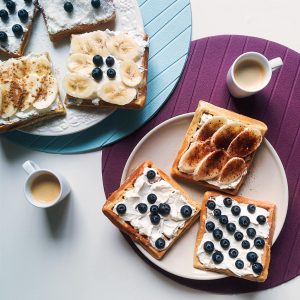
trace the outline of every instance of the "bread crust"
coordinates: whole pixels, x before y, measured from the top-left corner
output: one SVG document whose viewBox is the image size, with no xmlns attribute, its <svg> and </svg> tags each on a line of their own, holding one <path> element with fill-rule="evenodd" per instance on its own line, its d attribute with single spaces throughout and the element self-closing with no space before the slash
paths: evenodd
<svg viewBox="0 0 300 300">
<path fill-rule="evenodd" d="M 272 245 L 272 241 L 274 233 L 275 227 L 275 223 L 276 205 L 273 203 L 261 200 L 254 199 L 250 199 L 245 197 L 239 196 L 229 196 L 233 199 L 240 203 L 249 204 L 253 204 L 259 207 L 266 209 L 269 213 L 268 222 L 270 226 L 269 236 L 265 241 L 265 245 L 263 251 L 262 263 L 264 267 L 263 271 L 260 275 L 256 277 L 252 275 L 248 275 L 240 277 L 235 274 L 228 269 L 209 268 L 203 265 L 200 261 L 197 255 L 197 251 L 203 237 L 206 231 L 205 226 L 207 215 L 206 203 L 210 197 L 215 197 L 221 195 L 226 196 L 226 194 L 220 194 L 222 193 L 208 191 L 204 194 L 202 202 L 200 217 L 200 224 L 196 240 L 194 251 L 194 267 L 206 271 L 211 271 L 223 274 L 228 276 L 232 276 L 245 279 L 250 281 L 263 282 L 267 279 L 268 275 L 268 271 L 270 260 L 270 249 Z"/>
<path fill-rule="evenodd" d="M 236 195 L 246 179 L 248 174 L 243 174 L 239 183 L 235 189 L 221 189 L 217 186 L 210 184 L 205 181 L 197 181 L 193 179 L 192 175 L 181 172 L 178 167 L 180 160 L 182 156 L 188 149 L 191 143 L 191 139 L 197 128 L 200 119 L 203 113 L 207 113 L 213 115 L 224 116 L 224 117 L 235 121 L 244 123 L 252 126 L 260 130 L 263 138 L 268 130 L 267 125 L 262 122 L 258 120 L 254 119 L 248 117 L 216 106 L 202 100 L 199 103 L 194 115 L 193 119 L 184 138 L 184 139 L 171 168 L 171 174 L 173 177 L 196 183 L 200 185 L 210 189 L 214 189 L 227 194 Z M 246 163 L 248 172 L 253 161 L 256 151 L 254 151 L 250 156 Z"/>
<path fill-rule="evenodd" d="M 200 203 L 192 199 L 182 187 L 176 182 L 168 176 L 151 161 L 147 160 L 137 167 L 125 181 L 116 191 L 112 193 L 106 201 L 102 209 L 103 213 L 109 218 L 109 220 L 123 232 L 129 235 L 132 239 L 138 243 L 148 252 L 156 259 L 161 259 L 177 240 L 182 236 L 184 232 L 190 228 L 193 223 L 197 220 L 200 212 Z M 153 247 L 147 237 L 140 234 L 137 229 L 136 229 L 113 212 L 113 208 L 115 204 L 119 202 L 123 194 L 127 189 L 131 188 L 138 177 L 143 174 L 143 171 L 145 167 L 153 168 L 157 171 L 162 178 L 169 183 L 175 188 L 180 191 L 190 204 L 194 206 L 197 212 L 189 219 L 185 223 L 184 227 L 177 231 L 176 235 L 167 247 L 163 251 L 159 251 Z"/>
</svg>

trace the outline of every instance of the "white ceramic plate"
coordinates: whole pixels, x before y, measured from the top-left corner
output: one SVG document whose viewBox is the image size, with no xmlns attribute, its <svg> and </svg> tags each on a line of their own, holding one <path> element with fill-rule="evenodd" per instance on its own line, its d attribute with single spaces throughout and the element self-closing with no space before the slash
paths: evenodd
<svg viewBox="0 0 300 300">
<path fill-rule="evenodd" d="M 88 128 L 100 122 L 109 116 L 114 110 L 110 109 L 103 109 L 99 110 L 95 109 L 67 109 L 67 117 L 55 119 L 21 130 L 35 135 L 57 136 L 75 133 Z M 33 52 L 49 52 L 53 63 L 54 71 L 60 86 L 60 93 L 62 101 L 65 97 L 65 92 L 61 84 L 66 72 L 66 62 L 68 57 L 70 45 L 68 39 L 55 44 L 50 41 L 44 21 L 41 14 L 39 14 L 34 22 L 32 34 L 25 54 Z M 115 0 L 116 10 L 116 21 L 109 24 L 105 24 L 98 28 L 104 30 L 108 28 L 112 30 L 121 30 L 126 31 L 135 30 L 144 31 L 144 27 L 142 18 L 138 4 L 136 0 Z"/>
<path fill-rule="evenodd" d="M 274 149 L 265 138 L 256 155 L 253 165 L 245 182 L 239 194 L 252 198 L 261 199 L 272 201 L 277 204 L 276 225 L 274 235 L 273 244 L 275 242 L 283 226 L 286 217 L 288 205 L 288 188 L 286 175 L 279 157 Z M 181 145 L 183 138 L 192 119 L 194 112 L 169 119 L 152 130 L 140 141 L 131 154 L 127 162 L 122 175 L 122 183 L 131 172 L 135 168 L 146 159 L 150 159 L 168 174 L 174 159 Z M 203 271 L 193 268 L 193 254 L 196 236 L 199 224 L 197 223 L 179 240 L 178 240 L 170 251 L 161 261 L 155 259 L 138 244 L 136 245 L 146 258 L 162 269 L 168 272 L 181 277 L 197 280 L 209 280 L 222 278 L 226 276 L 216 273 Z M 178 181 L 194 199 L 200 202 L 205 191 L 198 186 L 181 181 Z"/>
</svg>

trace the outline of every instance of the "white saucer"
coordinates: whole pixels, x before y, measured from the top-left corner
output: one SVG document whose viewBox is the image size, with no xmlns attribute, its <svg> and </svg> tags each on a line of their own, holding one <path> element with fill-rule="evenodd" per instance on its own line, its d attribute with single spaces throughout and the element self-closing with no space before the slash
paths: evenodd
<svg viewBox="0 0 300 300">
<path fill-rule="evenodd" d="M 269 200 L 277 204 L 276 221 L 273 243 L 275 242 L 283 226 L 286 217 L 288 205 L 288 187 L 286 175 L 279 157 L 274 149 L 265 138 L 256 155 L 253 165 L 245 182 L 239 193 L 241 195 L 256 199 Z M 126 164 L 123 172 L 121 182 L 125 180 L 132 170 L 145 160 L 150 159 L 168 174 L 174 159 L 181 145 L 183 138 L 192 119 L 194 113 L 188 113 L 168 120 L 158 126 L 151 131 L 140 141 L 131 154 Z M 178 276 L 189 279 L 200 280 L 207 280 L 218 279 L 226 276 L 211 272 L 203 271 L 193 268 L 193 254 L 195 241 L 199 223 L 197 223 L 177 242 L 161 261 L 155 259 L 138 244 L 136 245 L 143 255 L 161 269 Z M 201 202 L 203 194 L 206 190 L 182 181 L 178 181 L 194 199 Z"/>
</svg>

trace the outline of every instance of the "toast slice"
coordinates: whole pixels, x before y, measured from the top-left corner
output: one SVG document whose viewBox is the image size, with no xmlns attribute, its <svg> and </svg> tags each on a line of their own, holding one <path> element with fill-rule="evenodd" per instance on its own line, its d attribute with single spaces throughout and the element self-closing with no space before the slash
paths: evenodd
<svg viewBox="0 0 300 300">
<path fill-rule="evenodd" d="M 161 259 L 172 246 L 197 219 L 200 211 L 200 204 L 194 200 L 173 180 L 161 170 L 151 161 L 146 161 L 136 168 L 132 173 L 120 187 L 107 200 L 102 209 L 103 213 L 109 218 L 112 223 L 138 243 L 156 259 Z"/>
<path fill-rule="evenodd" d="M 258 149 L 267 131 L 267 126 L 262 122 L 230 111 L 213 105 L 204 101 L 200 101 L 191 123 L 185 136 L 181 147 L 173 163 L 171 172 L 172 176 L 194 182 L 208 188 L 215 189 L 229 194 L 236 195 L 245 180 L 257 149 Z"/>
<path fill-rule="evenodd" d="M 215 192 L 206 192 L 203 197 L 200 220 L 200 225 L 196 241 L 194 253 L 194 267 L 206 271 L 211 271 L 252 281 L 262 282 L 267 279 L 270 260 L 270 250 L 275 227 L 275 212 L 276 208 L 275 204 L 265 201 L 251 199 L 239 196 L 229 196 Z"/>
</svg>

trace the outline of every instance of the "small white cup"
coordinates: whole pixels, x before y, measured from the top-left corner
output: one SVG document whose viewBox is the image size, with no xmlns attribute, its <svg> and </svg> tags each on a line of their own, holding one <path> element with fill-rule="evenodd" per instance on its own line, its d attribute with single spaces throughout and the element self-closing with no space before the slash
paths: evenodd
<svg viewBox="0 0 300 300">
<path fill-rule="evenodd" d="M 69 184 L 64 177 L 56 172 L 51 171 L 47 169 L 41 169 L 37 164 L 32 161 L 28 160 L 22 165 L 24 169 L 29 175 L 25 183 L 24 191 L 27 199 L 30 203 L 37 207 L 43 208 L 47 208 L 53 206 L 63 200 L 70 192 L 70 186 Z M 55 177 L 58 181 L 60 185 L 60 193 L 58 197 L 53 201 L 49 203 L 45 203 L 40 201 L 35 200 L 32 195 L 31 188 L 33 181 L 43 174 L 49 174 Z"/>
<path fill-rule="evenodd" d="M 270 81 L 272 76 L 272 72 L 279 68 L 283 65 L 283 60 L 279 57 L 275 58 L 269 61 L 265 56 L 257 52 L 248 52 L 239 56 L 234 62 L 230 68 L 227 75 L 227 85 L 230 92 L 233 97 L 238 98 L 242 98 L 250 96 L 255 94 L 263 89 L 267 86 Z M 255 90 L 248 90 L 240 86 L 237 82 L 235 78 L 234 72 L 237 65 L 238 64 L 246 60 L 253 60 L 259 63 L 263 67 L 264 71 L 265 77 L 260 87 Z"/>
</svg>

